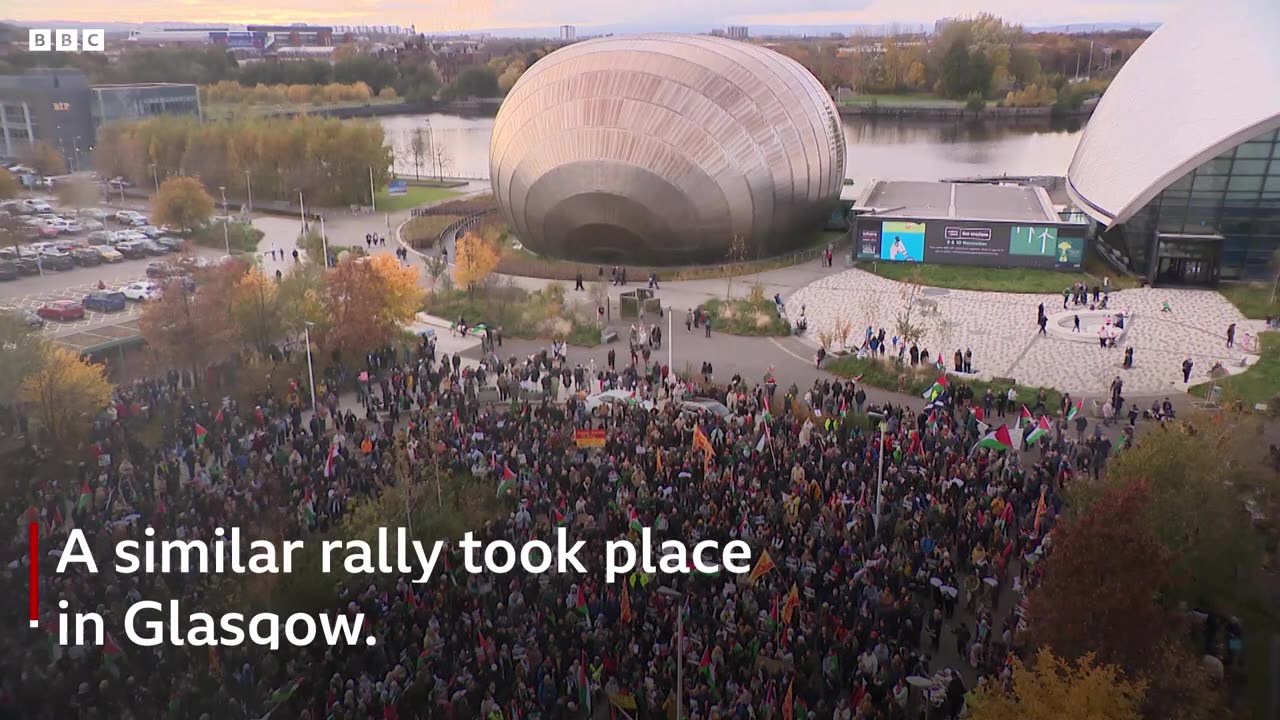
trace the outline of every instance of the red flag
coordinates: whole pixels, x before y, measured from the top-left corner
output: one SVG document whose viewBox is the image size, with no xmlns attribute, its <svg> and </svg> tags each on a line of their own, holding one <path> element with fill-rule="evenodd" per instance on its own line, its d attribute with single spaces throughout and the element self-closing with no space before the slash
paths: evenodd
<svg viewBox="0 0 1280 720">
<path fill-rule="evenodd" d="M 217 413 L 214 419 L 214 424 L 222 423 L 224 419 L 224 412 L 222 408 L 220 408 Z"/>
<path fill-rule="evenodd" d="M 203 445 L 207 432 L 206 428 L 195 422 L 194 429 L 195 441 L 198 446 Z"/>
<path fill-rule="evenodd" d="M 620 617 L 622 622 L 629 625 L 633 619 L 632 607 L 627 584 L 624 580 L 622 588 L 621 607 Z"/>
<path fill-rule="evenodd" d="M 510 466 L 504 463 L 502 476 L 502 480 L 506 481 L 511 480 L 515 480 L 518 476 L 508 467 Z"/>
</svg>

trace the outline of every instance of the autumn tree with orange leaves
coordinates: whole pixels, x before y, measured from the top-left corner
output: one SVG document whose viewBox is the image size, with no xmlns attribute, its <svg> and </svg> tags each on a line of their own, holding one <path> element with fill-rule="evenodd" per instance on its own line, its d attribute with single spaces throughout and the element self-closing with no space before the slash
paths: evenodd
<svg viewBox="0 0 1280 720">
<path fill-rule="evenodd" d="M 421 308 L 424 295 L 418 284 L 418 270 L 416 266 L 404 266 L 391 256 L 380 255 L 366 258 L 349 258 L 341 262 L 327 276 L 322 295 L 327 314 L 321 321 L 317 333 L 321 344 L 326 350 L 357 355 L 385 346 L 395 340 L 405 324 L 410 323 Z"/>
<path fill-rule="evenodd" d="M 1147 671 L 1155 660 L 1152 651 L 1168 637 L 1174 619 L 1158 602 L 1157 596 L 1168 578 L 1169 555 L 1144 520 L 1150 491 L 1146 482 L 1108 490 L 1094 503 L 1090 513 L 1078 516 L 1053 531 L 1053 551 L 1046 561 L 1044 581 L 1030 593 L 1028 625 L 1030 648 L 1048 647 L 1065 660 L 1075 661 L 1092 652 L 1103 664 L 1116 664 L 1131 672 Z"/>
<path fill-rule="evenodd" d="M 232 302 L 236 285 L 247 271 L 247 264 L 239 261 L 229 261 L 197 273 L 194 277 L 198 288 L 192 293 L 178 280 L 171 281 L 159 300 L 144 307 L 140 322 L 141 332 L 147 343 L 162 361 L 171 365 L 190 369 L 197 379 L 201 368 L 226 357 L 235 350 L 238 333 L 232 321 Z"/>
<path fill-rule="evenodd" d="M 231 317 L 241 340 L 250 345 L 261 354 L 265 355 L 273 344 L 285 334 L 285 317 L 278 284 L 255 267 L 250 267 L 236 282 L 231 291 L 230 305 Z"/>
<path fill-rule="evenodd" d="M 1098 665 L 1088 653 L 1076 663 L 1065 662 L 1046 648 L 1039 652 L 1031 668 L 1016 662 L 1012 677 L 1012 687 L 1006 690 L 990 677 L 982 680 L 978 688 L 968 696 L 966 704 L 973 720 L 1058 720 L 1062 718 L 1089 718 L 1093 720 L 1140 720 L 1142 703 L 1146 690 L 1146 682 L 1127 678 L 1119 667 L 1112 665 Z"/>
<path fill-rule="evenodd" d="M 54 446 L 67 449 L 73 448 L 87 434 L 91 420 L 105 408 L 111 399 L 113 386 L 106 378 L 104 365 L 89 362 L 73 351 L 57 345 L 48 345 L 45 349 L 42 365 L 27 376 L 22 387 L 21 398 L 30 408 Z"/>
</svg>

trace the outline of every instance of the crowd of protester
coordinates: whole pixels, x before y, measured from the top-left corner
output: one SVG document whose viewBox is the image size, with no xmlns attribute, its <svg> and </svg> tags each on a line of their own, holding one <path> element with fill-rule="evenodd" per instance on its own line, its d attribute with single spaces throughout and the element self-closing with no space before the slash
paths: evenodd
<svg viewBox="0 0 1280 720">
<path fill-rule="evenodd" d="M 303 539 L 340 531 L 345 517 L 393 484 L 397 461 L 437 464 L 497 507 L 476 536 L 520 543 L 566 528 L 572 540 L 584 539 L 588 574 L 468 574 L 453 546 L 447 568 L 424 585 L 405 577 L 333 577 L 324 604 L 331 613 L 363 612 L 377 644 L 295 648 L 132 646 L 122 635 L 124 611 L 137 600 L 180 598 L 187 611 L 227 609 L 253 596 L 253 577 L 170 574 L 52 573 L 51 558 L 41 567 L 41 631 L 4 633 L 0 706 L 32 720 L 192 718 L 354 719 L 499 718 L 676 717 L 677 687 L 688 718 L 780 718 L 787 702 L 797 718 L 906 718 L 909 707 L 929 706 L 932 717 L 957 718 L 976 677 L 1007 674 L 1018 645 L 1018 596 L 1032 583 L 1063 487 L 1106 460 L 1104 441 L 1058 426 L 1031 454 L 975 450 L 984 399 L 957 385 L 923 409 L 870 405 L 855 382 L 828 381 L 783 389 L 771 376 L 713 386 L 654 365 L 595 368 L 572 363 L 565 349 L 504 361 L 491 341 L 480 364 L 441 355 L 425 337 L 420 344 L 331 365 L 320 374 L 314 415 L 304 374 L 268 387 L 248 402 L 199 400 L 238 381 L 234 375 L 205 375 L 199 391 L 179 372 L 119 387 L 114 404 L 93 424 L 92 445 L 64 458 L 34 453 L 7 468 L 32 480 L 8 496 L 10 604 L 25 589 L 27 522 L 41 523 L 44 548 L 59 548 L 72 528 L 84 529 L 99 558 L 110 558 L 113 543 L 154 527 L 157 538 L 211 539 L 215 528 L 241 527 L 246 538 Z M 744 539 L 760 577 L 720 574 L 632 575 L 607 585 L 601 561 L 605 541 L 637 536 L 637 527 L 652 528 L 653 542 Z M 56 603 L 105 616 L 109 639 L 103 647 L 54 645 Z M 604 448 L 578 447 L 575 429 L 606 428 Z M 729 411 L 722 415 L 680 402 L 693 395 L 713 397 Z M 610 388 L 627 391 L 623 400 L 595 405 L 584 397 Z M 755 565 L 766 552 L 776 567 Z"/>
</svg>

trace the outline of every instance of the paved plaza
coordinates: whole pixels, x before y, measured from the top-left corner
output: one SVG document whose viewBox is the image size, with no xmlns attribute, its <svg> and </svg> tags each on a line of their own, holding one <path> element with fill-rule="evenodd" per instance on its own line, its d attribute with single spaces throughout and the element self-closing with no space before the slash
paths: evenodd
<svg viewBox="0 0 1280 720">
<path fill-rule="evenodd" d="M 1189 355 L 1195 364 L 1190 383 L 1203 382 L 1216 361 L 1237 369 L 1244 352 L 1225 348 L 1225 333 L 1229 323 L 1237 323 L 1238 347 L 1246 333 L 1260 333 L 1264 322 L 1247 320 L 1221 294 L 1211 291 L 1158 288 L 1130 289 L 1111 293 L 1109 308 L 1131 314 L 1127 335 L 1116 349 L 1101 349 L 1094 334 L 1091 343 L 1038 335 L 1037 306 L 1043 302 L 1049 318 L 1062 311 L 1062 296 L 921 288 L 913 319 L 926 328 L 923 344 L 935 358 L 940 351 L 949 366 L 956 350 L 972 349 L 974 370 L 982 377 L 1007 377 L 1029 386 L 1052 386 L 1080 396 L 1105 395 L 1114 376 L 1122 376 L 1128 396 L 1169 394 L 1183 391 L 1181 364 Z M 821 332 L 832 332 L 841 320 L 852 324 L 851 340 L 861 337 L 867 326 L 884 327 L 891 339 L 899 312 L 907 305 L 907 286 L 854 268 L 818 280 L 795 292 L 786 302 L 791 313 L 804 304 L 810 325 L 809 340 L 815 343 Z M 1134 347 L 1134 367 L 1126 371 L 1121 368 L 1124 346 Z M 1173 311 L 1161 312 L 1166 300 Z"/>
</svg>

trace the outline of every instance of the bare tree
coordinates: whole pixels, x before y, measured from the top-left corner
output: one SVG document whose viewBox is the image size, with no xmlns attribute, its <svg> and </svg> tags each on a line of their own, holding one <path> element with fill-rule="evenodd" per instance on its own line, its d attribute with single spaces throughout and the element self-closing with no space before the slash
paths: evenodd
<svg viewBox="0 0 1280 720">
<path fill-rule="evenodd" d="M 917 267 L 901 285 L 900 294 L 903 304 L 897 316 L 895 332 L 901 339 L 903 343 L 916 343 L 922 338 L 925 332 L 925 328 L 919 317 L 917 306 L 921 304 L 923 286 L 922 277 Z"/>
<path fill-rule="evenodd" d="M 436 145 L 430 149 L 434 155 L 434 160 L 437 167 L 438 175 L 438 180 L 442 181 L 449 169 L 451 168 L 453 160 L 452 156 L 448 149 L 442 145 Z"/>
<path fill-rule="evenodd" d="M 726 294 L 726 301 L 731 300 L 731 291 L 733 278 L 741 268 L 739 267 L 747 260 L 747 249 L 745 239 L 740 235 L 735 235 L 731 240 L 727 250 L 727 262 L 729 263 L 728 274 L 728 282 Z"/>
<path fill-rule="evenodd" d="M 408 145 L 413 161 L 415 172 L 415 179 L 421 179 L 419 171 L 422 159 L 426 156 L 427 150 L 426 138 L 423 129 L 419 128 L 415 128 L 410 134 Z"/>
<path fill-rule="evenodd" d="M 442 256 L 423 254 L 422 260 L 426 268 L 428 276 L 430 277 L 433 291 L 447 290 L 450 282 L 450 277 L 448 271 L 448 263 Z"/>
</svg>

